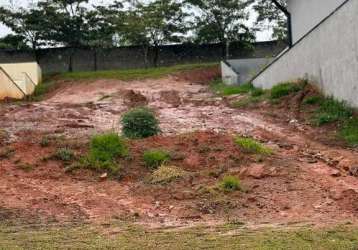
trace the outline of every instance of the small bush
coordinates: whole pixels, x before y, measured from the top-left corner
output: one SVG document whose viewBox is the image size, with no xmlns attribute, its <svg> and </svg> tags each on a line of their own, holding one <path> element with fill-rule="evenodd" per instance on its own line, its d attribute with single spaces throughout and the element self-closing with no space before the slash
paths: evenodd
<svg viewBox="0 0 358 250">
<path fill-rule="evenodd" d="M 240 181 L 237 177 L 233 176 L 225 176 L 221 182 L 220 184 L 221 188 L 225 191 L 230 192 L 236 191 L 241 189 L 241 186 Z"/>
<path fill-rule="evenodd" d="M 125 142 L 118 134 L 114 133 L 107 133 L 109 134 L 104 134 L 93 136 L 90 143 L 90 149 L 88 155 L 80 159 L 78 166 L 93 169 L 100 171 L 107 171 L 112 174 L 117 174 L 120 170 L 120 166 L 117 162 L 117 158 L 127 156 L 128 152 L 127 146 Z"/>
<path fill-rule="evenodd" d="M 340 130 L 339 135 L 352 146 L 356 147 L 357 145 L 358 147 L 358 118 L 355 118 L 350 120 L 344 124 L 343 128 Z"/>
<path fill-rule="evenodd" d="M 271 90 L 271 99 L 278 99 L 280 98 L 288 95 L 295 92 L 297 92 L 302 89 L 301 88 L 299 85 L 292 83 L 283 83 L 273 87 Z"/>
<path fill-rule="evenodd" d="M 91 140 L 89 153 L 90 157 L 102 162 L 111 161 L 115 160 L 118 157 L 122 157 L 126 156 L 128 152 L 127 147 L 125 142 L 118 134 L 114 133 L 109 133 L 107 134 L 97 135 L 92 138 Z"/>
<path fill-rule="evenodd" d="M 55 159 L 65 162 L 69 162 L 75 159 L 75 155 L 73 151 L 71 149 L 65 148 L 61 148 L 57 150 L 54 156 Z"/>
<path fill-rule="evenodd" d="M 157 168 L 170 159 L 170 155 L 168 152 L 161 150 L 148 150 L 150 151 L 146 151 L 143 155 L 143 159 L 145 163 L 146 166 L 152 169 L 153 169 Z"/>
<path fill-rule="evenodd" d="M 340 121 L 344 121 L 349 119 L 351 118 L 353 114 L 353 110 L 347 106 L 344 102 L 340 102 L 335 100 L 332 98 L 328 98 L 321 101 L 319 109 L 317 110 L 316 114 L 313 119 L 315 123 L 319 126 L 329 123 Z"/>
<path fill-rule="evenodd" d="M 255 140 L 251 138 L 247 138 L 239 136 L 235 138 L 235 142 L 240 148 L 246 152 L 251 153 L 261 154 L 268 155 L 272 154 L 272 150 L 271 149 L 266 147 L 260 143 Z"/>
<path fill-rule="evenodd" d="M 177 179 L 182 178 L 185 174 L 186 173 L 182 170 L 174 166 L 167 166 L 163 165 L 153 172 L 150 179 L 150 183 L 153 184 L 166 184 L 171 182 Z"/>
<path fill-rule="evenodd" d="M 124 135 L 129 138 L 136 139 L 141 138 L 145 138 L 156 135 L 160 132 L 159 123 L 155 116 L 153 112 L 147 108 L 136 108 L 129 111 L 123 115 L 121 122 L 123 127 L 122 130 Z"/>
</svg>

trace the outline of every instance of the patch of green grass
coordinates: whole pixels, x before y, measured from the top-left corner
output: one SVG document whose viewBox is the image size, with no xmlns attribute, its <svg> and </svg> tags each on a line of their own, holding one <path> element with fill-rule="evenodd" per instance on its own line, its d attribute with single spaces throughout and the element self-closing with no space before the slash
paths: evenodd
<svg viewBox="0 0 358 250">
<path fill-rule="evenodd" d="M 79 163 L 82 167 L 94 169 L 100 171 L 108 171 L 112 174 L 118 174 L 120 170 L 120 166 L 117 162 L 118 158 L 127 156 L 128 150 L 126 143 L 118 134 L 114 133 L 107 133 L 93 136 L 90 143 L 90 147 L 88 155 L 85 157 L 81 158 Z"/>
<path fill-rule="evenodd" d="M 227 175 L 229 176 L 225 176 L 220 183 L 220 186 L 224 191 L 229 192 L 237 191 L 241 189 L 241 187 L 240 180 L 235 176 Z"/>
<path fill-rule="evenodd" d="M 153 111 L 145 107 L 138 107 L 140 108 L 135 108 L 127 112 L 123 115 L 121 119 L 122 129 L 123 134 L 127 137 L 132 139 L 136 139 L 145 138 L 156 135 L 160 133 L 159 122 L 155 115 Z"/>
<path fill-rule="evenodd" d="M 235 139 L 235 143 L 244 151 L 250 153 L 266 155 L 269 155 L 273 153 L 272 149 L 269 148 L 265 146 L 259 142 L 251 138 L 241 137 L 243 136 L 237 136 Z"/>
<path fill-rule="evenodd" d="M 265 91 L 263 89 L 259 88 L 253 88 L 255 89 L 251 90 L 250 95 L 253 97 L 259 97 L 265 94 Z"/>
<path fill-rule="evenodd" d="M 32 95 L 27 97 L 28 100 L 31 101 L 41 101 L 48 92 L 55 86 L 56 82 L 52 80 L 45 80 L 45 81 L 36 85 L 34 92 Z"/>
<path fill-rule="evenodd" d="M 185 175 L 185 171 L 177 167 L 173 166 L 171 166 L 161 165 L 160 167 L 153 172 L 150 178 L 150 183 L 153 184 L 167 184 L 173 181 L 181 178 Z"/>
<path fill-rule="evenodd" d="M 149 229 L 132 225 L 120 224 L 121 232 L 109 236 L 101 232 L 101 228 L 90 225 L 37 225 L 26 226 L 12 225 L 2 222 L 0 226 L 0 245 L 2 249 L 41 249 L 45 250 L 60 249 L 117 249 L 126 250 L 153 249 L 162 250 L 166 249 L 179 250 L 205 249 L 240 250 L 254 249 L 263 250 L 272 250 L 281 249 L 300 250 L 304 249 L 311 250 L 355 250 L 358 246 L 358 228 L 354 227 L 342 226 L 321 229 L 303 228 L 270 228 L 251 230 L 243 228 L 242 223 L 218 226 L 186 228 L 182 229 Z M 105 232 L 109 232 L 119 225 L 111 225 Z"/>
<path fill-rule="evenodd" d="M 313 118 L 314 123 L 319 126 L 329 123 L 340 121 L 345 121 L 351 118 L 353 114 L 353 109 L 349 108 L 344 102 L 340 102 L 335 100 L 332 98 L 324 98 L 320 103 L 320 105 Z"/>
<path fill-rule="evenodd" d="M 305 98 L 303 102 L 303 104 L 308 105 L 314 105 L 319 104 L 325 99 L 321 96 L 311 96 L 306 98 Z"/>
<path fill-rule="evenodd" d="M 143 157 L 144 162 L 147 167 L 151 169 L 155 169 L 159 167 L 169 160 L 170 160 L 170 155 L 167 151 L 161 150 L 147 150 L 149 151 L 144 152 Z"/>
<path fill-rule="evenodd" d="M 248 83 L 240 85 L 241 86 L 231 85 L 226 85 L 220 80 L 215 80 L 211 85 L 212 90 L 218 94 L 223 96 L 227 96 L 232 95 L 249 93 L 250 91 L 254 89 L 254 87 L 253 85 Z"/>
<path fill-rule="evenodd" d="M 262 96 L 257 97 L 247 96 L 239 100 L 232 103 L 232 107 L 237 108 L 244 108 L 254 104 L 256 104 L 263 100 L 264 99 L 260 97 Z"/>
<path fill-rule="evenodd" d="M 339 132 L 339 135 L 350 145 L 354 147 L 357 147 L 358 145 L 358 118 L 354 118 L 352 119 L 351 119 L 344 124 L 342 128 Z"/>
<path fill-rule="evenodd" d="M 271 99 L 278 99 L 282 97 L 286 96 L 292 93 L 300 91 L 303 88 L 297 84 L 293 83 L 281 83 L 281 84 L 274 86 L 271 90 Z"/>
<path fill-rule="evenodd" d="M 60 79 L 78 80 L 85 79 L 117 79 L 126 81 L 131 80 L 150 79 L 154 79 L 166 76 L 172 74 L 180 72 L 193 70 L 197 69 L 201 69 L 210 68 L 218 66 L 218 63 L 207 63 L 205 64 L 189 64 L 179 65 L 168 67 L 163 67 L 143 69 L 116 70 L 99 71 L 83 72 L 72 72 L 62 73 L 56 77 Z"/>
</svg>

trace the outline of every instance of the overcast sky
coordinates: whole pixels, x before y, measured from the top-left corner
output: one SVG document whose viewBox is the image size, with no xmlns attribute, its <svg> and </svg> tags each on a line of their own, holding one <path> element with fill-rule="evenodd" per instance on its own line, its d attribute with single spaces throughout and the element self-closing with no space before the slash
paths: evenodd
<svg viewBox="0 0 358 250">
<path fill-rule="evenodd" d="M 11 1 L 15 6 L 24 7 L 24 8 L 28 7 L 32 3 L 36 2 L 36 0 L 0 0 L 0 6 L 8 6 Z M 255 35 L 257 35 L 257 40 L 260 41 L 265 41 L 270 40 L 271 36 L 271 32 L 265 31 L 263 32 L 259 32 Z M 11 32 L 8 28 L 3 25 L 0 24 L 0 37 L 2 37 Z M 91 5 L 92 4 L 108 4 L 114 1 L 112 0 L 90 0 Z M 249 22 L 249 26 L 250 24 L 251 26 L 255 19 L 255 13 L 252 13 Z"/>
</svg>

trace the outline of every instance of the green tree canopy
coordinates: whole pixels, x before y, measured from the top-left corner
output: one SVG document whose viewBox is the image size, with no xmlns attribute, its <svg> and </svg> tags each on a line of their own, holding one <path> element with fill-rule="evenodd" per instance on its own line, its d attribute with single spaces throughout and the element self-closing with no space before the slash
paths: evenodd
<svg viewBox="0 0 358 250">
<path fill-rule="evenodd" d="M 246 24 L 246 22 L 249 18 L 249 7 L 253 1 L 243 0 L 185 0 L 193 18 L 193 24 L 194 40 L 200 43 L 220 42 L 223 47 L 223 55 L 229 56 L 229 46 L 231 42 L 235 41 L 250 42 L 254 40 L 254 32 Z"/>
<path fill-rule="evenodd" d="M 276 7 L 274 3 L 270 0 L 257 0 L 254 5 L 254 9 L 258 14 L 257 18 L 256 23 L 259 29 L 264 30 L 272 29 L 273 33 L 272 38 L 281 40 L 285 40 L 287 37 L 287 19 L 284 13 Z M 287 0 L 277 0 L 282 6 L 287 7 Z"/>
</svg>

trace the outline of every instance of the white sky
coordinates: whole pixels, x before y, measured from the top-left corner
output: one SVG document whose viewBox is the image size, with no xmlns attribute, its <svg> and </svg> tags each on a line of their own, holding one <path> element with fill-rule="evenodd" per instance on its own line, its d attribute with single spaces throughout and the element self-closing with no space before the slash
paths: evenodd
<svg viewBox="0 0 358 250">
<path fill-rule="evenodd" d="M 32 4 L 33 3 L 37 1 L 35 0 L 0 0 L 0 6 L 7 6 L 12 2 L 14 6 L 17 6 L 25 8 Z M 258 42 L 259 41 L 266 41 L 271 39 L 271 32 L 269 31 L 262 31 L 264 32 L 259 32 L 256 34 Z M 2 37 L 10 33 L 11 31 L 5 26 L 1 24 L 0 25 L 0 37 Z M 114 1 L 112 0 L 90 0 L 91 5 L 92 4 L 108 4 Z M 255 14 L 257 14 L 253 12 L 250 16 L 250 21 L 249 19 L 248 25 L 252 25 L 255 20 Z"/>
</svg>

